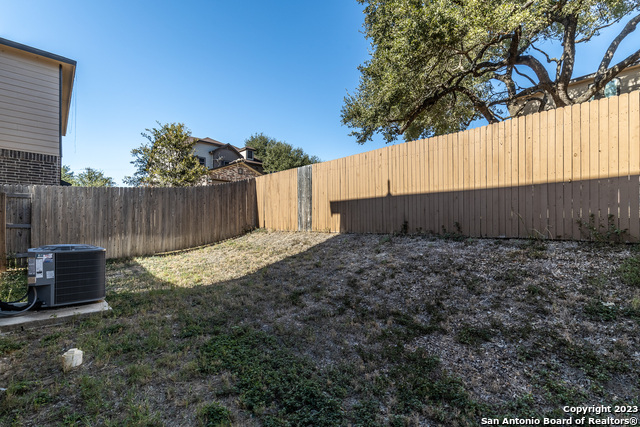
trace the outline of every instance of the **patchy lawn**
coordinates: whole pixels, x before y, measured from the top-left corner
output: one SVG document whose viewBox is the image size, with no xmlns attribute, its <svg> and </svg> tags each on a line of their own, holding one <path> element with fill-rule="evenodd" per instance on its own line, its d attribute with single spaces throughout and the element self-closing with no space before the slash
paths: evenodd
<svg viewBox="0 0 640 427">
<path fill-rule="evenodd" d="M 260 230 L 220 244 L 176 254 L 110 262 L 107 267 L 108 300 L 114 311 L 68 324 L 0 336 L 0 388 L 0 425 L 260 425 L 359 426 L 479 425 L 482 419 L 568 417 L 563 406 L 640 405 L 640 254 L 635 246 L 610 246 L 585 243 L 502 240 L 442 239 L 427 236 L 343 235 L 300 233 L 270 233 Z M 58 356 L 73 346 L 84 350 L 84 365 L 64 374 Z M 20 294 L 19 283 L 27 283 L 22 271 L 4 275 L 1 296 Z"/>
</svg>

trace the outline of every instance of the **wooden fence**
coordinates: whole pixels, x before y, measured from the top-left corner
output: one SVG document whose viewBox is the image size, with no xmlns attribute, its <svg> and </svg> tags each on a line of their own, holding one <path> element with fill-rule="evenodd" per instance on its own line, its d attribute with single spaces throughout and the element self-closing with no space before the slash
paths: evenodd
<svg viewBox="0 0 640 427">
<path fill-rule="evenodd" d="M 32 186 L 0 186 L 0 193 L 6 193 L 6 252 L 10 255 L 24 255 L 28 248 L 49 244 L 76 243 L 96 245 L 106 249 L 108 258 L 116 258 L 151 254 L 189 248 L 211 243 L 239 235 L 256 225 L 256 208 L 255 181 L 248 180 L 205 187 L 177 188 L 111 188 Z"/>
<path fill-rule="evenodd" d="M 388 233 L 402 231 L 459 232 L 465 235 L 489 237 L 540 237 L 558 239 L 595 239 L 623 234 L 623 240 L 640 241 L 640 91 L 532 115 L 458 133 L 396 145 L 336 160 L 243 181 L 206 187 L 182 188 L 97 188 L 0 185 L 0 223 L 6 224 L 0 232 L 0 269 L 3 250 L 11 256 L 23 256 L 28 248 L 57 243 L 82 243 L 105 247 L 109 258 L 143 255 L 195 247 L 235 236 L 255 226 L 279 230 L 299 230 Z"/>
<path fill-rule="evenodd" d="M 0 185 L 0 221 L 4 226 L 0 226 L 0 253 L 4 253 L 5 256 L 0 255 L 0 270 L 2 270 L 6 261 L 6 255 L 15 260 L 16 256 L 22 256 L 30 246 L 31 226 L 31 195 L 29 186 L 19 185 Z M 4 198 L 4 204 L 1 203 Z"/>
<path fill-rule="evenodd" d="M 318 231 L 353 232 L 444 231 L 457 231 L 470 236 L 501 237 L 541 237 L 557 239 L 592 239 L 618 234 L 624 229 L 624 240 L 637 241 L 640 236 L 640 130 L 640 92 L 633 93 L 526 116 L 454 134 L 400 144 L 312 166 L 312 229 Z M 257 177 L 259 226 L 280 230 L 296 230 L 295 214 L 300 204 L 297 199 L 297 175 L 292 171 Z"/>
</svg>

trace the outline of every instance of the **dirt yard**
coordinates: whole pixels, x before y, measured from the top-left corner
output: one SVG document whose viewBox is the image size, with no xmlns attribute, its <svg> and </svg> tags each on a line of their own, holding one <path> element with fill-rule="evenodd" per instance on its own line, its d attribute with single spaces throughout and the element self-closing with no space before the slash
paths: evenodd
<svg viewBox="0 0 640 427">
<path fill-rule="evenodd" d="M 477 425 L 499 419 L 569 419 L 565 406 L 640 406 L 640 253 L 637 246 L 529 240 L 484 240 L 413 235 L 343 235 L 308 233 L 274 233 L 261 230 L 212 246 L 172 254 L 107 263 L 108 300 L 114 312 L 62 325 L 0 336 L 0 425 L 392 425 L 396 426 Z M 57 357 L 73 346 L 85 351 L 85 363 L 74 371 L 63 373 Z M 628 413 L 589 415 L 598 418 L 610 416 L 631 423 Z"/>
</svg>

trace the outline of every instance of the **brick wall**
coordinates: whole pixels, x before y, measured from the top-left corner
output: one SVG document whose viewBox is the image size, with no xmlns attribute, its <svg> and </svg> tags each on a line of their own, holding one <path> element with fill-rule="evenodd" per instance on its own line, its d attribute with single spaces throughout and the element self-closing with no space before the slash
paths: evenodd
<svg viewBox="0 0 640 427">
<path fill-rule="evenodd" d="M 251 168 L 241 163 L 238 164 L 226 166 L 221 168 L 210 171 L 209 175 L 212 179 L 216 180 L 225 181 L 237 181 L 263 175 Z"/>
<path fill-rule="evenodd" d="M 0 149 L 0 184 L 47 185 L 60 185 L 60 171 L 61 159 L 57 156 L 48 155 L 5 149 Z"/>
</svg>

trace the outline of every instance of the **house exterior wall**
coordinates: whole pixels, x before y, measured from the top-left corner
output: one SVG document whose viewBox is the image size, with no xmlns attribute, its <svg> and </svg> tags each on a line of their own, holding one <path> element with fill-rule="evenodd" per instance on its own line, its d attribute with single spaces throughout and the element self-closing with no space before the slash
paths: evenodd
<svg viewBox="0 0 640 427">
<path fill-rule="evenodd" d="M 205 159 L 205 166 L 210 170 L 213 166 L 212 155 L 211 157 L 210 151 L 214 150 L 216 147 L 211 144 L 199 143 L 194 144 L 194 153 L 197 157 L 201 157 Z"/>
<path fill-rule="evenodd" d="M 255 158 L 255 150 L 251 149 L 243 148 L 240 152 L 243 158 L 247 160 L 254 160 Z M 249 153 L 251 153 L 251 156 L 249 156 Z"/>
<path fill-rule="evenodd" d="M 229 148 L 222 145 L 213 144 L 206 141 L 199 140 L 194 145 L 194 156 L 205 159 L 205 165 L 209 170 L 221 168 L 240 159 L 246 159 L 248 149 L 244 148 L 239 150 L 240 154 L 233 148 Z M 259 177 L 263 172 L 261 162 L 255 158 L 247 162 L 252 166 L 245 166 L 245 169 L 250 170 L 249 174 L 256 173 Z M 255 152 L 252 148 L 252 157 L 255 156 Z M 242 175 L 242 171 L 235 175 Z M 230 180 L 237 180 L 236 177 Z M 226 178 L 223 182 L 229 181 Z M 245 177 L 241 177 L 240 179 L 245 179 Z M 257 173 L 254 169 L 258 169 Z M 214 150 L 216 152 L 211 154 Z"/>
<path fill-rule="evenodd" d="M 626 69 L 617 75 L 617 77 L 620 81 L 620 94 L 628 93 L 640 89 L 640 65 L 636 65 Z M 570 97 L 574 98 L 585 92 L 593 82 L 594 77 L 580 79 L 570 84 L 568 92 Z M 528 102 L 523 111 L 524 116 L 538 111 L 538 102 Z M 518 100 L 514 105 L 509 107 L 510 114 L 515 114 L 526 100 Z M 553 100 L 549 100 L 545 110 L 556 108 Z M 595 100 L 604 98 L 604 93 L 599 93 L 594 96 Z"/>
<path fill-rule="evenodd" d="M 241 163 L 236 165 L 232 165 L 222 168 L 213 170 L 209 172 L 209 175 L 212 180 L 217 180 L 225 182 L 232 181 L 236 181 L 243 180 L 248 178 L 260 176 L 260 173 L 247 166 Z"/>
<path fill-rule="evenodd" d="M 43 154 L 12 150 L 2 148 L 0 151 L 0 184 L 44 185 L 60 185 L 60 175 L 61 161 L 59 156 L 55 156 Z"/>
<path fill-rule="evenodd" d="M 0 45 L 0 149 L 19 151 L 57 157 L 60 155 L 60 70 L 58 65 L 29 53 L 18 51 Z"/>
<path fill-rule="evenodd" d="M 224 148 L 217 151 L 211 156 L 212 158 L 213 167 L 215 168 L 223 166 L 225 161 L 229 163 L 241 158 L 236 152 L 229 149 Z"/>
</svg>

